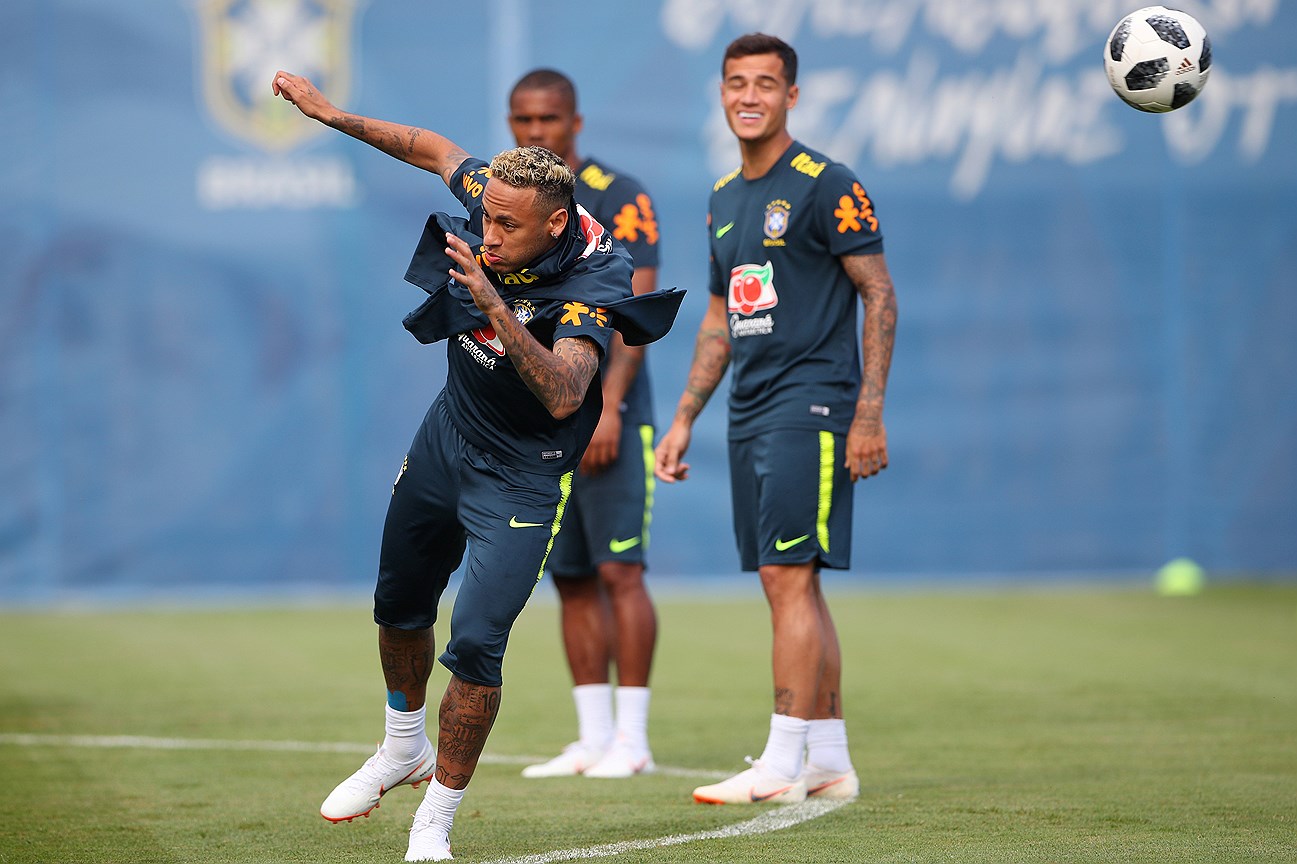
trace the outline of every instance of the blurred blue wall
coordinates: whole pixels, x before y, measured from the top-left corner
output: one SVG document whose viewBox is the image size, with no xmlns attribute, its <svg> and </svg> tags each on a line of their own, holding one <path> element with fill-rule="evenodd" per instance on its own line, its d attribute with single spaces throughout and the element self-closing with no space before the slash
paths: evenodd
<svg viewBox="0 0 1297 864">
<path fill-rule="evenodd" d="M 856 168 L 877 203 L 902 310 L 887 409 L 892 468 L 858 487 L 854 569 L 861 575 L 1133 573 L 1185 554 L 1216 571 L 1297 571 L 1297 128 L 1297 6 L 1277 0 L 1184 3 L 1212 33 L 1216 62 L 1205 95 L 1173 116 L 1141 115 L 1109 92 L 1100 59 L 1107 31 L 1134 4 L 1087 0 L 889 0 L 692 0 L 591 4 L 490 0 L 484 4 L 334 0 L 7 0 L 0 9 L 0 300 L 0 600 L 42 600 L 83 592 L 349 588 L 371 584 L 385 504 L 407 443 L 444 377 L 443 347 L 421 348 L 399 324 L 424 295 L 401 278 L 427 212 L 456 207 L 438 180 L 300 117 L 269 94 L 277 67 L 308 74 L 342 107 L 435 129 L 482 156 L 510 145 L 503 122 L 507 87 L 526 69 L 551 64 L 576 78 L 587 125 L 580 147 L 638 176 L 655 195 L 663 233 L 661 282 L 690 290 L 677 330 L 650 351 L 660 422 L 670 419 L 706 300 L 704 214 L 712 180 L 738 163 L 716 99 L 721 51 L 733 36 L 760 29 L 790 38 L 803 59 L 794 134 Z M 717 399 L 697 427 L 689 483 L 659 489 L 650 558 L 655 575 L 682 579 L 733 572 L 722 402 Z"/>
</svg>

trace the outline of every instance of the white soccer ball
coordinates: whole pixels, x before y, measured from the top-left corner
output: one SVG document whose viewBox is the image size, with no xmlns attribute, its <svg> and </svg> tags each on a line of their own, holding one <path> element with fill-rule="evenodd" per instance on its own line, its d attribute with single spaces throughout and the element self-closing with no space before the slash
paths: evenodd
<svg viewBox="0 0 1297 864">
<path fill-rule="evenodd" d="M 1205 30 L 1197 20 L 1184 12 L 1162 6 L 1148 6 L 1129 14 L 1118 23 L 1111 33 L 1105 46 L 1104 63 L 1110 84 L 1117 95 L 1129 105 L 1141 111 L 1162 113 L 1177 109 L 1193 100 L 1206 84 L 1212 61 L 1210 40 Z"/>
</svg>

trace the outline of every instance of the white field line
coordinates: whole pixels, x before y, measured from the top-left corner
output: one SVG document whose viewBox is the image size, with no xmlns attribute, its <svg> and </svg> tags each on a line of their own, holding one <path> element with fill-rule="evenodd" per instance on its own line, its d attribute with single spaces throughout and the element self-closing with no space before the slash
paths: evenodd
<svg viewBox="0 0 1297 864">
<path fill-rule="evenodd" d="M 624 853 L 670 846 L 699 841 L 757 835 L 785 829 L 825 815 L 850 802 L 842 800 L 809 799 L 801 803 L 776 807 L 752 819 L 717 829 L 686 834 L 669 835 L 664 837 L 613 843 L 583 848 L 557 851 L 493 860 L 486 864 L 549 864 L 557 862 L 615 856 Z"/>
<path fill-rule="evenodd" d="M 172 738 L 137 736 L 52 735 L 45 734 L 0 733 L 0 744 L 31 747 L 42 746 L 168 750 L 208 750 L 330 753 L 351 753 L 368 756 L 374 752 L 374 745 L 340 742 L 314 742 L 283 740 L 249 740 Z M 721 779 L 728 775 L 718 772 L 659 765 L 656 772 L 668 776 L 701 779 Z M 503 765 L 526 765 L 545 761 L 548 757 L 519 755 L 509 756 L 484 753 L 479 761 L 484 764 Z"/>
<path fill-rule="evenodd" d="M 486 864 L 541 864 L 615 856 L 624 853 L 701 841 L 763 834 L 785 829 L 828 814 L 849 802 L 812 799 L 797 804 L 775 807 L 754 818 L 721 828 L 687 834 L 679 834 L 494 860 Z M 13 733 L 0 733 L 0 745 L 181 750 L 210 750 L 369 754 L 372 748 L 354 743 L 215 739 L 195 739 L 130 736 L 52 735 Z M 542 761 L 543 757 L 521 756 L 499 756 L 483 754 L 482 763 L 505 765 L 529 764 Z M 672 776 L 717 779 L 727 775 L 659 765 L 658 772 Z"/>
</svg>

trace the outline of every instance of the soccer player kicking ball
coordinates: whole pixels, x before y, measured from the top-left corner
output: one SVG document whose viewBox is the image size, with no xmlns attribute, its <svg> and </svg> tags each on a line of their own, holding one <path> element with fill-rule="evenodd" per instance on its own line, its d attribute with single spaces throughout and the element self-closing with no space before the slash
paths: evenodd
<svg viewBox="0 0 1297 864">
<path fill-rule="evenodd" d="M 697 788 L 693 798 L 702 803 L 795 802 L 810 796 L 847 799 L 858 794 L 859 782 L 848 751 L 840 686 L 842 660 L 835 627 L 820 582 L 819 569 L 849 567 L 853 482 L 886 468 L 888 460 L 882 413 L 898 310 L 872 202 L 852 171 L 793 139 L 785 127 L 788 113 L 798 101 L 796 53 L 782 39 L 751 33 L 730 43 L 723 58 L 721 98 L 728 125 L 738 140 L 742 166 L 716 183 L 709 204 L 710 302 L 700 326 L 688 380 L 671 425 L 656 447 L 656 476 L 668 483 L 686 479 L 691 427 L 728 368 L 732 369 L 728 432 L 734 526 L 743 570 L 758 570 L 772 616 L 774 705 L 766 747 L 750 768 L 722 782 Z M 864 304 L 863 362 L 855 330 L 857 295 Z"/>
<path fill-rule="evenodd" d="M 384 528 L 374 606 L 381 662 L 387 690 L 385 736 L 376 754 L 325 798 L 320 814 L 334 822 L 368 814 L 391 788 L 430 781 L 411 828 L 406 861 L 449 860 L 451 826 L 500 706 L 502 656 L 511 626 L 533 590 L 560 524 L 572 477 L 601 414 L 598 366 L 616 328 L 632 344 L 653 341 L 668 330 L 682 293 L 632 294 L 630 257 L 573 201 L 574 174 L 561 159 L 542 147 L 515 147 L 485 164 L 434 132 L 349 114 L 334 107 L 304 78 L 279 71 L 271 88 L 306 115 L 404 161 L 439 175 L 468 211 L 468 219 L 432 214 L 405 278 L 428 291 L 427 301 L 405 319 L 405 326 L 424 343 L 447 340 L 448 375 L 412 443 L 395 484 Z M 426 690 L 433 657 L 433 630 L 438 600 L 467 551 L 466 572 L 451 615 L 451 638 L 439 659 L 452 673 L 438 710 L 435 754 L 425 728 Z"/>
</svg>

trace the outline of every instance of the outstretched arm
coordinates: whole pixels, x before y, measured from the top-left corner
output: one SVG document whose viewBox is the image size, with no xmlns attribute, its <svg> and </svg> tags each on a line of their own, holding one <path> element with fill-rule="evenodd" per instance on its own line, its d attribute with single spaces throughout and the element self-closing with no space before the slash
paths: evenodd
<svg viewBox="0 0 1297 864">
<path fill-rule="evenodd" d="M 883 255 L 879 254 L 842 256 L 840 260 L 848 276 L 856 287 L 865 307 L 862 337 L 862 381 L 854 415 L 847 439 L 846 467 L 850 470 L 853 481 L 871 476 L 886 468 L 888 464 L 886 432 L 882 418 L 887 381 L 891 363 L 897 317 L 897 304 L 892 281 Z"/>
<path fill-rule="evenodd" d="M 447 138 L 428 130 L 370 118 L 342 111 L 326 99 L 307 78 L 279 70 L 272 79 L 272 91 L 294 105 L 306 116 L 349 135 L 409 164 L 440 175 L 449 187 L 451 175 L 469 155 Z"/>
<path fill-rule="evenodd" d="M 680 398 L 672 423 L 655 448 L 655 475 L 667 483 L 687 479 L 689 465 L 681 460 L 687 451 L 691 437 L 692 425 L 722 379 L 730 361 L 731 350 L 727 321 L 727 300 L 725 296 L 710 295 L 709 305 L 701 322 L 696 339 L 695 351 L 684 392 Z"/>
</svg>

